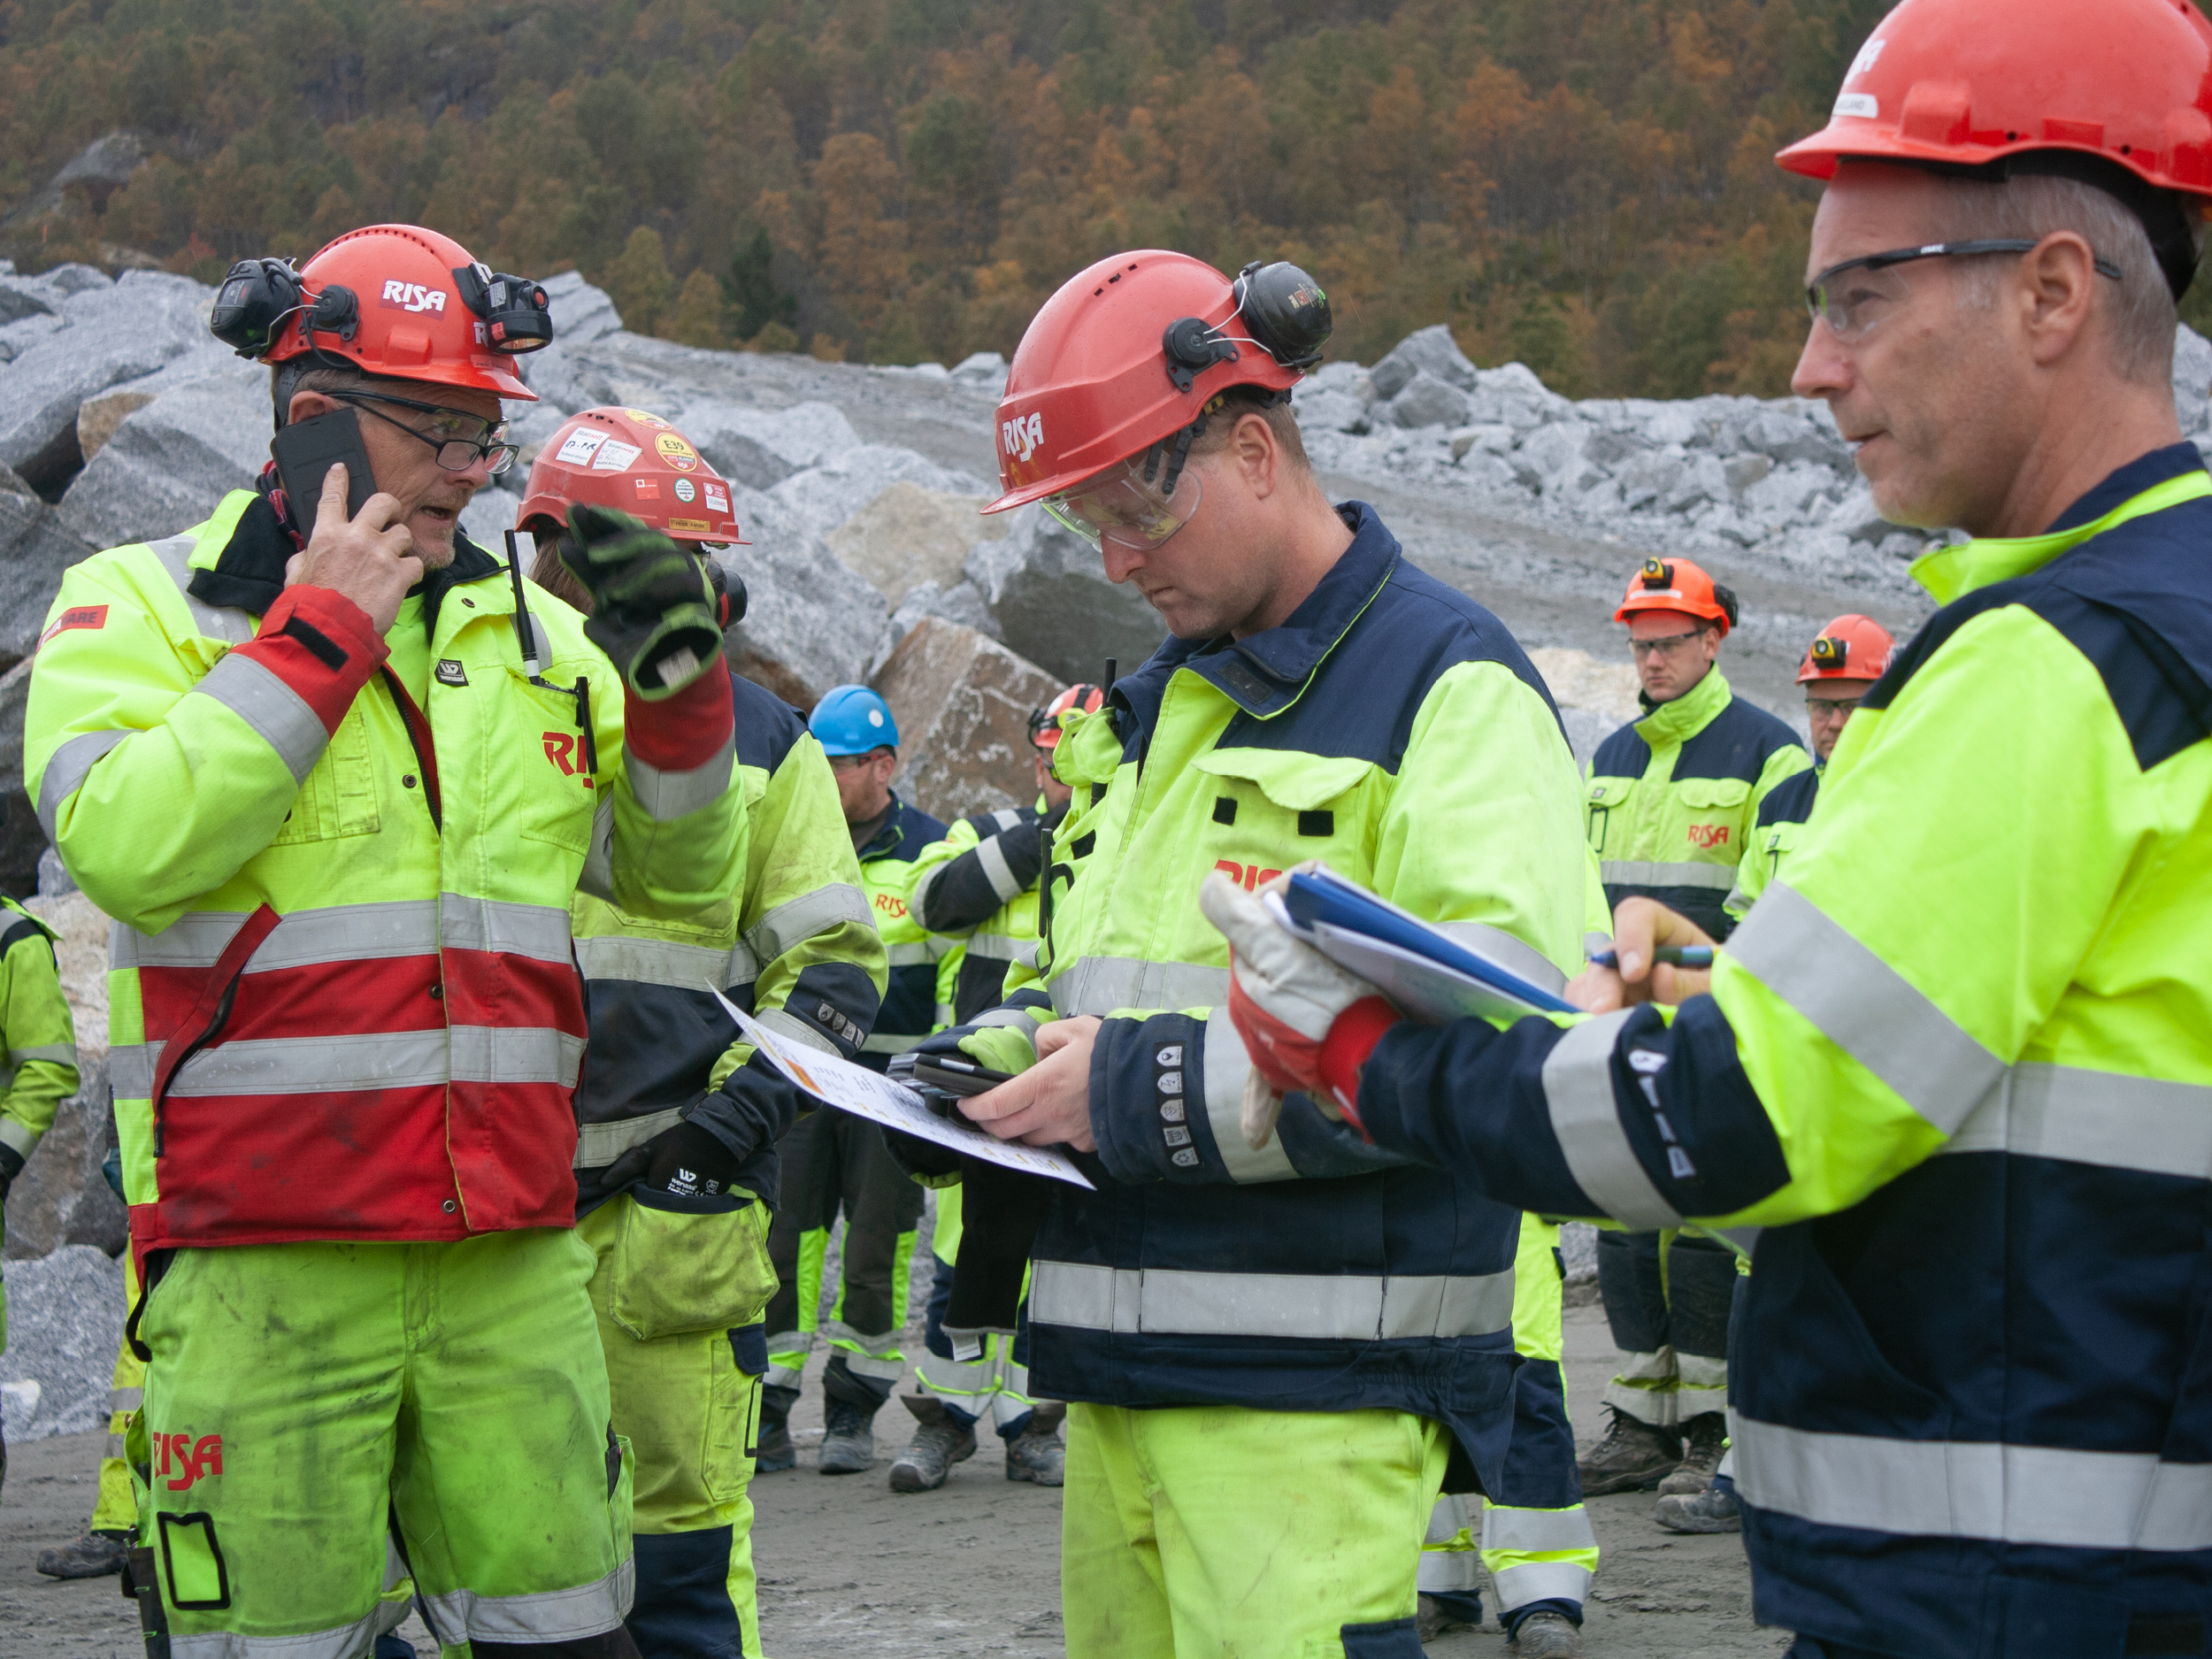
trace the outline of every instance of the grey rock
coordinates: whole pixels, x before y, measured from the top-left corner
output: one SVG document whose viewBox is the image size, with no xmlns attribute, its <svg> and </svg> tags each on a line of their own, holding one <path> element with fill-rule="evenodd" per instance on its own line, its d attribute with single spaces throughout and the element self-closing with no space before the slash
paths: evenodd
<svg viewBox="0 0 2212 1659">
<path fill-rule="evenodd" d="M 67 872 L 57 852 L 50 846 L 40 855 L 37 865 L 37 895 L 42 897 L 57 897 L 78 891 L 76 883 Z"/>
<path fill-rule="evenodd" d="M 733 507 L 751 544 L 717 555 L 722 564 L 744 583 L 748 596 L 747 615 L 726 634 L 726 651 L 733 668 L 795 705 L 808 710 L 833 686 L 863 680 L 889 613 L 889 604 L 864 579 L 849 570 L 787 507 L 768 495 L 733 485 Z"/>
<path fill-rule="evenodd" d="M 1320 432 L 1363 433 L 1371 429 L 1367 405 L 1348 392 L 1325 388 L 1311 389 L 1302 385 L 1294 397 L 1293 408 L 1302 434 Z"/>
<path fill-rule="evenodd" d="M 105 288 L 113 286 L 113 280 L 96 266 L 81 263 L 70 263 L 50 268 L 42 274 L 42 280 L 66 295 Z"/>
<path fill-rule="evenodd" d="M 10 1189 L 6 1210 L 5 1256 L 10 1262 L 42 1256 L 64 1245 L 88 1245 L 112 1256 L 128 1241 L 127 1210 L 106 1182 L 100 1165 L 116 1140 L 105 1050 L 88 1044 L 83 1056 L 79 1091 L 58 1107 L 54 1124 Z"/>
<path fill-rule="evenodd" d="M 1710 454 L 1694 452 L 1686 457 L 1682 473 L 1673 486 L 1664 493 L 1659 503 L 1662 511 L 1686 514 L 1704 503 L 1725 503 L 1733 496 L 1723 465 L 1717 457 Z"/>
<path fill-rule="evenodd" d="M 977 811 L 1027 804 L 1034 796 L 1035 782 L 1026 722 L 1032 710 L 1049 702 L 1063 687 L 1048 673 L 979 633 L 936 617 L 926 617 L 904 637 L 873 681 L 897 718 L 902 735 L 901 768 L 894 787 L 925 810 L 948 819 Z"/>
<path fill-rule="evenodd" d="M 770 490 L 795 472 L 862 447 L 862 440 L 841 410 L 826 403 L 809 401 L 774 410 L 749 407 L 717 401 L 688 404 L 673 420 L 703 457 L 725 477 L 756 490 Z"/>
<path fill-rule="evenodd" d="M 265 379 L 234 359 L 232 365 L 169 388 L 125 417 L 100 452 L 71 485 L 59 510 L 64 525 L 84 542 L 101 549 L 174 534 L 204 519 L 229 490 L 248 487 L 268 458 L 270 413 Z"/>
<path fill-rule="evenodd" d="M 1771 457 L 1762 454 L 1746 454 L 1730 457 L 1723 462 L 1723 470 L 1731 491 L 1739 496 L 1767 477 L 1773 470 L 1775 465 Z"/>
<path fill-rule="evenodd" d="M 1518 362 L 1479 373 L 1470 419 L 1476 424 L 1503 424 L 1525 433 L 1547 423 L 1571 416 L 1576 408 L 1571 401 L 1544 387 L 1532 371 Z"/>
<path fill-rule="evenodd" d="M 1039 507 L 1018 509 L 1004 539 L 979 542 L 964 565 L 965 575 L 984 595 L 1005 642 L 1012 650 L 1065 682 L 1096 681 L 1108 657 L 1115 658 L 1125 672 L 1148 658 L 1166 636 L 1164 623 L 1134 587 L 1108 582 L 1100 554 L 1089 543 L 1060 526 Z"/>
<path fill-rule="evenodd" d="M 865 679 L 873 681 L 905 635 L 927 618 L 936 618 L 997 641 L 1000 637 L 999 626 L 980 590 L 963 578 L 947 588 L 933 580 L 923 581 L 909 588 L 888 620 L 873 653 Z"/>
<path fill-rule="evenodd" d="M 19 1442 L 104 1428 L 108 1419 L 108 1393 L 127 1314 L 122 1265 L 97 1248 L 69 1244 L 42 1258 L 9 1263 L 6 1274 L 9 1343 L 0 1360 L 0 1385 L 31 1381 L 38 1385 L 39 1406 L 35 1416 L 27 1426 L 8 1425 L 7 1440 Z"/>
<path fill-rule="evenodd" d="M 1839 472 L 1850 469 L 1850 452 L 1827 419 L 1813 419 L 1811 411 L 1817 406 L 1799 403 L 1794 406 L 1770 405 L 1760 408 L 1742 425 L 1741 438 L 1743 447 L 1764 454 L 1778 463 L 1812 462 Z"/>
<path fill-rule="evenodd" d="M 1546 495 L 1580 494 L 1603 480 L 1607 474 L 1588 455 L 1588 445 L 1595 429 L 1577 419 L 1551 422 L 1525 436 L 1516 454 L 1523 467 L 1539 480 L 1539 487 Z"/>
<path fill-rule="evenodd" d="M 913 450 L 889 446 L 864 444 L 823 458 L 819 463 L 793 473 L 767 492 L 788 522 L 795 523 L 810 535 L 826 537 L 895 482 L 910 482 L 924 489 L 949 495 L 982 496 L 988 493 L 985 481 L 970 474 L 941 466 Z"/>
<path fill-rule="evenodd" d="M 978 541 L 1005 536 L 1009 528 L 1002 517 L 984 518 L 979 511 L 986 497 L 945 494 L 902 480 L 889 485 L 828 534 L 826 543 L 842 564 L 867 580 L 893 606 L 902 605 L 910 588 L 930 582 L 941 590 L 964 586 L 962 569 Z"/>
<path fill-rule="evenodd" d="M 1687 464 L 1686 456 L 1678 448 L 1646 451 L 1630 459 L 1617 473 L 1623 507 L 1631 512 L 1657 507 L 1682 480 Z"/>
<path fill-rule="evenodd" d="M 1766 475 L 1742 492 L 1742 511 L 1747 522 L 1766 522 L 1778 526 L 1796 519 L 1836 481 L 1827 468 L 1808 461 L 1794 461 Z"/>
<path fill-rule="evenodd" d="M 1515 434 L 1510 427 L 1501 425 L 1476 425 L 1458 428 L 1448 435 L 1454 461 L 1460 461 L 1471 451 L 1479 449 L 1493 455 L 1502 456 L 1510 452 L 1515 444 Z"/>
<path fill-rule="evenodd" d="M 1393 399 L 1420 373 L 1426 373 L 1463 391 L 1472 391 L 1478 384 L 1478 370 L 1461 352 L 1446 325 L 1437 324 L 1410 334 L 1367 373 L 1379 397 Z"/>
<path fill-rule="evenodd" d="M 1567 1282 L 1594 1281 L 1596 1275 L 1597 1228 L 1588 1224 L 1569 1222 L 1562 1225 L 1560 1248 Z"/>
<path fill-rule="evenodd" d="M 621 318 L 607 292 L 588 283 L 579 272 L 572 269 L 542 280 L 541 285 L 547 293 L 557 344 L 577 346 L 590 343 L 623 328 Z M 526 362 L 541 354 L 528 354 Z"/>
<path fill-rule="evenodd" d="M 2177 411 L 2182 432 L 2193 434 L 2212 425 L 2212 343 L 2185 324 L 2177 326 L 2174 356 L 2172 380 Z"/>
<path fill-rule="evenodd" d="M 0 325 L 11 326 L 32 317 L 50 317 L 58 321 L 65 292 L 42 278 L 20 278 L 11 275 L 0 278 Z"/>
<path fill-rule="evenodd" d="M 1300 390 L 1341 392 L 1356 398 L 1363 405 L 1377 400 L 1378 393 L 1369 372 L 1357 364 L 1348 361 L 1336 361 L 1325 364 L 1310 373 L 1300 385 Z"/>
<path fill-rule="evenodd" d="M 996 351 L 978 351 L 964 358 L 950 371 L 950 378 L 961 383 L 998 389 L 1004 386 L 1009 368 L 1006 359 Z"/>
<path fill-rule="evenodd" d="M 1401 428 L 1410 430 L 1435 426 L 1457 426 L 1468 423 L 1472 407 L 1465 390 L 1425 370 L 1416 373 L 1390 401 L 1387 411 L 1390 420 Z"/>
<path fill-rule="evenodd" d="M 520 498 L 503 488 L 492 488 L 479 490 L 464 509 L 460 519 L 461 530 L 479 546 L 503 562 L 506 557 L 505 533 L 515 528 Z M 525 538 L 518 544 L 526 573 L 534 550 L 534 543 Z"/>
<path fill-rule="evenodd" d="M 1596 749 L 1620 723 L 1601 712 L 1562 704 L 1560 714 L 1578 765 L 1586 765 Z"/>
</svg>

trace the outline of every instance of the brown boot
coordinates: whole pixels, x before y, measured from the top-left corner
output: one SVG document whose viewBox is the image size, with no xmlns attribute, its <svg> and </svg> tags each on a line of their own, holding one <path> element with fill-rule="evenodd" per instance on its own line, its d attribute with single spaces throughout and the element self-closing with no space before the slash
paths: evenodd
<svg viewBox="0 0 2212 1659">
<path fill-rule="evenodd" d="M 1709 1412 L 1694 1417 L 1684 1427 L 1682 1462 L 1676 1471 L 1660 1482 L 1658 1491 L 1664 1495 L 1692 1495 L 1704 1491 L 1717 1470 L 1727 1446 L 1726 1419 L 1723 1413 Z"/>
<path fill-rule="evenodd" d="M 1652 1488 L 1680 1464 L 1682 1457 L 1680 1440 L 1672 1431 L 1649 1425 L 1610 1406 L 1611 1422 L 1605 1438 L 1577 1466 L 1584 1496 L 1594 1497 L 1625 1491 Z"/>
</svg>

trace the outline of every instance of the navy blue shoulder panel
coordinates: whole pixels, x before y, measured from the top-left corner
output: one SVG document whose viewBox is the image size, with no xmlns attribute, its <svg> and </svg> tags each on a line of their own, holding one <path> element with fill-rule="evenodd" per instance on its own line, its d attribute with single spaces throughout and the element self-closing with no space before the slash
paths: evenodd
<svg viewBox="0 0 2212 1659">
<path fill-rule="evenodd" d="M 1816 801 L 1821 775 L 1818 769 L 1809 768 L 1778 783 L 1762 802 L 1756 822 L 1761 829 L 1778 823 L 1801 823 L 1808 820 Z"/>
<path fill-rule="evenodd" d="M 1540 696 L 1557 721 L 1557 709 L 1540 675 L 1506 627 L 1486 608 L 1401 558 L 1374 598 L 1321 663 L 1293 707 L 1265 720 L 1241 711 L 1233 718 L 1219 746 L 1282 749 L 1371 761 L 1395 773 L 1409 741 L 1411 727 L 1433 684 L 1455 664 L 1474 662 L 1501 663 Z"/>
<path fill-rule="evenodd" d="M 1804 747 L 1793 729 L 1783 721 L 1740 695 L 1734 695 L 1718 715 L 1684 743 L 1672 770 L 1672 779 L 1732 779 L 1755 783 L 1773 753 L 1781 749 Z"/>
<path fill-rule="evenodd" d="M 736 751 L 740 765 L 758 767 L 772 776 L 808 727 L 801 712 L 757 684 L 732 672 Z"/>
<path fill-rule="evenodd" d="M 1592 776 L 1640 778 L 1648 767 L 1651 757 L 1650 749 L 1632 721 L 1613 732 L 1595 750 L 1592 766 Z"/>
<path fill-rule="evenodd" d="M 899 832 L 897 849 L 902 857 L 910 860 L 924 848 L 945 838 L 949 832 L 947 825 L 902 799 L 892 821 Z"/>
<path fill-rule="evenodd" d="M 2060 634 L 2096 668 L 2142 769 L 2147 770 L 2212 734 L 2212 499 L 2199 499 L 2123 524 L 2025 576 L 1976 590 L 1940 610 L 1899 654 L 1863 701 L 1865 706 L 1886 709 L 1914 675 L 1969 621 L 1989 611 L 2012 605 L 2025 606 Z"/>
</svg>

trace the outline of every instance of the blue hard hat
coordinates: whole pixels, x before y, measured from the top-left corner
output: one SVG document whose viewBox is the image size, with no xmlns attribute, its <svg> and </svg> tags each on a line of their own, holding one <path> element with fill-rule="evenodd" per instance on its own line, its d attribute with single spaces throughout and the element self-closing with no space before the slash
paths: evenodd
<svg viewBox="0 0 2212 1659">
<path fill-rule="evenodd" d="M 876 692 L 864 685 L 852 684 L 832 688 L 818 703 L 809 719 L 809 728 L 828 756 L 858 756 L 883 747 L 897 748 L 901 739 L 889 704 Z"/>
</svg>

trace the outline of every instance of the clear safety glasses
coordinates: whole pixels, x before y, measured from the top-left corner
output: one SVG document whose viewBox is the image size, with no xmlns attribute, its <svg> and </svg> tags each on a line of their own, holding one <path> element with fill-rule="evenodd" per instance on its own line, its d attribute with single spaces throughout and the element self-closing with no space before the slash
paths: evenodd
<svg viewBox="0 0 2212 1659">
<path fill-rule="evenodd" d="M 1901 266 L 1924 259 L 1996 254 L 2024 254 L 2041 245 L 2036 241 L 2008 239 L 1936 243 L 1890 250 L 1838 263 L 1817 274 L 1806 288 L 1807 310 L 1815 321 L 1825 321 L 1837 338 L 1846 341 L 1860 339 L 1909 297 L 1909 288 Z M 2123 280 L 2122 269 L 2109 259 L 2097 257 L 2093 265 L 2098 273 L 2116 281 Z"/>
<path fill-rule="evenodd" d="M 1108 541 L 1132 551 L 1146 552 L 1162 546 L 1188 521 L 1198 508 L 1202 493 L 1200 478 L 1191 470 L 1183 470 L 1171 495 L 1164 492 L 1158 481 L 1165 467 L 1155 466 L 1155 482 L 1145 482 L 1143 457 L 1137 457 L 1097 475 L 1074 488 L 1044 499 L 1043 505 L 1051 516 L 1096 549 Z"/>
</svg>

